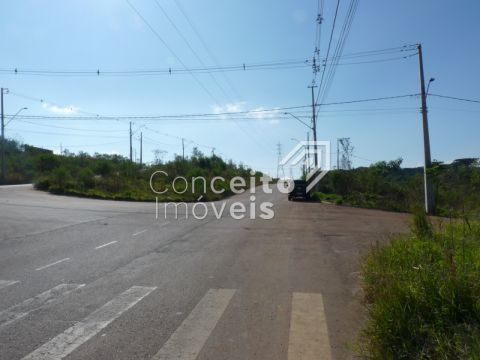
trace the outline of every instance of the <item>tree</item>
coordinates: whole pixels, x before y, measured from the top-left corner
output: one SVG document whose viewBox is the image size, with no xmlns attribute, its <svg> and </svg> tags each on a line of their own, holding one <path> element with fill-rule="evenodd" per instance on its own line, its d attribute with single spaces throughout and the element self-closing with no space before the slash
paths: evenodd
<svg viewBox="0 0 480 360">
<path fill-rule="evenodd" d="M 164 156 L 168 153 L 164 150 L 156 149 L 154 151 L 153 149 L 154 159 L 154 164 L 156 165 L 160 165 L 164 162 L 163 161 Z"/>
</svg>

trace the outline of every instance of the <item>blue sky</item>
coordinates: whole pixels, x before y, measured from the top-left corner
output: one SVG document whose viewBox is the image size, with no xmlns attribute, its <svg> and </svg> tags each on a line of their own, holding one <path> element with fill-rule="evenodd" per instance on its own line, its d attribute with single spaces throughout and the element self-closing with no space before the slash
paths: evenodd
<svg viewBox="0 0 480 360">
<path fill-rule="evenodd" d="M 202 86 L 189 74 L 147 76 L 97 77 L 31 76 L 0 73 L 0 85 L 11 90 L 5 97 L 5 113 L 12 114 L 22 107 L 29 107 L 20 115 L 79 116 L 92 114 L 109 115 L 172 115 L 286 107 L 310 104 L 311 68 L 245 71 L 195 75 Z M 1 69 L 114 70 L 183 68 L 178 60 L 152 32 L 124 0 L 93 0 L 51 1 L 20 0 L 3 3 L 0 17 Z M 461 6 L 444 0 L 406 0 L 399 2 L 379 0 L 361 0 L 343 54 L 394 47 L 422 42 L 424 49 L 426 78 L 435 77 L 431 93 L 480 99 L 480 51 L 478 47 L 480 2 L 473 0 L 463 0 Z M 270 0 L 218 1 L 175 0 L 181 4 L 220 65 L 232 65 L 312 58 L 315 38 L 317 1 Z M 153 121 L 134 120 L 134 130 L 144 134 L 144 161 L 152 161 L 155 148 L 166 151 L 165 160 L 181 152 L 181 138 L 186 138 L 187 152 L 197 143 L 208 154 L 214 146 L 216 152 L 227 158 L 273 174 L 277 166 L 276 143 L 281 143 L 285 153 L 296 144 L 293 139 L 305 139 L 307 128 L 292 118 L 286 119 L 279 113 L 250 120 L 188 121 L 183 120 Z M 350 137 L 355 149 L 354 166 L 363 166 L 375 161 L 404 157 L 404 166 L 416 166 L 422 163 L 422 144 L 420 98 L 413 98 L 369 103 L 322 107 L 318 121 L 318 139 L 334 141 L 340 137 Z M 61 119 L 31 120 L 19 116 L 6 127 L 6 136 L 59 151 L 60 146 L 74 152 L 80 151 L 128 154 L 128 121 Z M 325 102 L 331 102 L 419 93 L 418 58 L 411 58 L 389 62 L 339 66 Z M 466 157 L 479 156 L 480 105 L 430 97 L 429 102 L 432 158 L 445 161 Z M 129 0 L 187 67 L 202 67 L 153 0 Z M 216 65 L 173 0 L 157 0 L 207 67 Z M 324 58 L 332 23 L 336 0 L 325 0 L 320 57 Z M 343 23 L 349 1 L 344 0 L 339 7 L 338 30 Z M 309 109 L 294 111 L 308 121 Z M 339 38 L 335 32 L 332 44 Z M 133 145 L 140 151 L 137 139 Z"/>
</svg>

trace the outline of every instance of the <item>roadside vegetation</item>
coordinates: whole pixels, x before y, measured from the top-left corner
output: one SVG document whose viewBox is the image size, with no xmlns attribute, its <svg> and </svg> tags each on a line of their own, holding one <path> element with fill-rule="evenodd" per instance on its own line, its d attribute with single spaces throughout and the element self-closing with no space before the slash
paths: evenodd
<svg viewBox="0 0 480 360">
<path fill-rule="evenodd" d="M 336 170 L 329 172 L 320 183 L 320 193 L 314 194 L 315 199 L 334 203 L 366 208 L 372 208 L 404 212 L 412 212 L 423 204 L 423 168 L 401 168 L 402 159 L 386 162 L 382 161 L 367 167 L 359 168 L 352 170 Z M 467 214 L 474 217 L 480 217 L 480 163 L 478 159 L 459 159 L 450 164 L 434 162 L 431 172 L 437 206 L 437 214 L 441 216 L 461 216 Z"/>
<path fill-rule="evenodd" d="M 409 235 L 394 237 L 388 245 L 374 247 L 364 260 L 362 272 L 365 298 L 369 319 L 362 333 L 358 346 L 360 357 L 364 359 L 480 359 L 480 223 L 467 221 L 469 219 L 442 222 L 433 227 L 425 215 L 415 215 L 412 220 L 411 231 Z"/>
<path fill-rule="evenodd" d="M 192 154 L 184 159 L 180 156 L 176 156 L 173 160 L 165 162 L 158 161 L 154 164 L 141 166 L 137 163 L 133 163 L 123 156 L 99 154 L 90 155 L 83 152 L 76 154 L 65 151 L 61 156 L 45 150 L 21 144 L 12 140 L 7 140 L 7 174 L 6 183 L 12 184 L 33 182 L 37 189 L 48 191 L 52 193 L 104 199 L 146 201 L 153 201 L 157 195 L 159 201 L 196 201 L 202 196 L 201 201 L 217 200 L 232 194 L 229 182 L 234 176 L 239 176 L 245 179 L 248 185 L 251 169 L 225 160 L 215 155 L 207 156 L 194 147 Z M 155 177 L 154 187 L 158 191 L 167 191 L 162 195 L 153 193 L 150 187 L 150 176 L 157 170 L 164 171 L 169 176 L 162 175 Z M 226 181 L 215 181 L 216 190 L 224 189 L 223 194 L 215 194 L 210 187 L 210 180 L 217 176 L 222 176 Z M 184 181 L 176 182 L 176 193 L 171 186 L 174 177 L 182 176 L 189 180 L 186 190 Z M 203 182 L 199 180 L 195 182 L 195 192 L 190 181 L 194 177 L 204 177 L 206 181 L 206 193 L 204 193 Z M 263 174 L 256 173 L 257 179 Z M 183 195 L 178 193 L 184 191 Z"/>
</svg>

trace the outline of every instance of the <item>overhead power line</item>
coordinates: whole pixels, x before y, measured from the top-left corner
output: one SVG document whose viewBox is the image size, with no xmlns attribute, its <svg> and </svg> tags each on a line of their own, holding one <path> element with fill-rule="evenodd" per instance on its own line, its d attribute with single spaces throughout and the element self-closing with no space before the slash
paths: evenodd
<svg viewBox="0 0 480 360">
<path fill-rule="evenodd" d="M 163 38 L 153 27 L 146 19 L 130 1 L 126 0 L 127 3 L 131 8 L 151 31 L 162 43 L 167 49 L 183 67 L 192 77 L 195 81 L 208 95 L 216 104 L 220 104 L 216 98 L 206 87 L 198 78 L 186 65 L 176 53 L 168 44 Z"/>
<path fill-rule="evenodd" d="M 12 129 L 12 131 L 20 131 L 23 133 L 44 134 L 44 135 L 55 136 L 59 135 L 60 136 L 69 136 L 82 137 L 86 137 L 93 138 L 91 137 L 100 138 L 124 139 L 126 137 L 122 136 L 118 136 L 98 135 L 87 134 L 69 133 L 59 133 L 53 132 L 39 131 L 20 129 L 22 130 L 16 129 Z"/>
<path fill-rule="evenodd" d="M 203 68 L 207 68 L 205 64 L 198 54 L 184 35 L 162 6 L 161 5 L 158 0 L 154 0 L 155 3 L 172 26 L 195 57 L 202 66 Z M 225 96 L 228 100 L 232 101 L 230 97 L 226 92 L 222 85 L 218 81 L 216 77 L 214 76 L 213 72 L 207 72 L 216 85 Z"/>
<path fill-rule="evenodd" d="M 338 65 L 344 49 L 356 12 L 358 5 L 358 0 L 351 0 L 345 18 L 344 23 L 340 32 L 339 36 L 330 65 L 326 64 L 324 66 L 324 70 L 329 69 L 325 78 L 324 77 L 325 72 L 322 73 L 322 79 L 319 85 L 316 101 L 317 103 L 321 98 L 320 102 L 324 102 L 331 87 L 336 71 Z M 337 4 L 336 15 L 337 17 L 339 1 Z M 334 30 L 332 26 L 332 34 Z"/>
<path fill-rule="evenodd" d="M 242 111 L 228 112 L 188 114 L 166 115 L 134 115 L 80 116 L 70 115 L 72 116 L 27 115 L 20 115 L 16 118 L 23 119 L 48 119 L 71 120 L 169 120 L 188 119 L 203 118 L 207 117 L 211 118 L 210 120 L 225 117 L 224 119 L 229 120 L 228 116 L 235 115 L 248 115 L 255 116 L 259 114 L 270 113 L 279 114 L 282 112 L 289 110 L 299 110 L 311 108 L 311 105 L 301 105 L 299 106 L 280 107 L 265 109 L 257 109 Z M 318 104 L 316 105 L 326 106 L 343 105 L 359 103 L 375 102 L 416 97 L 420 95 L 416 93 L 411 94 L 383 97 L 358 99 L 334 102 Z M 6 118 L 13 116 L 10 113 Z M 265 119 L 269 119 L 269 117 L 265 117 Z"/>
<path fill-rule="evenodd" d="M 456 97 L 450 96 L 441 95 L 437 94 L 428 93 L 428 96 L 432 96 L 440 98 L 448 99 L 453 100 L 466 102 L 475 103 L 480 103 L 480 100 L 463 98 Z"/>
<path fill-rule="evenodd" d="M 102 70 L 98 69 L 84 70 L 67 70 L 45 69 L 22 69 L 18 67 L 14 68 L 4 68 L 0 69 L 0 73 L 6 75 L 50 76 L 55 77 L 114 77 L 157 76 L 186 75 L 206 74 L 211 75 L 215 73 L 230 72 L 243 72 L 255 70 L 276 70 L 305 69 L 310 67 L 310 60 L 306 59 L 300 59 L 302 60 L 270 62 L 254 64 L 256 63 L 249 64 L 245 63 L 235 65 L 219 66 L 189 67 L 185 69 L 180 69 L 171 67 L 160 69 L 145 69 L 123 70 Z"/>
<path fill-rule="evenodd" d="M 0 74 L 9 75 L 67 77 L 112 77 L 159 76 L 183 75 L 200 74 L 207 74 L 233 72 L 245 72 L 250 71 L 273 70 L 308 69 L 312 66 L 314 60 L 306 59 L 286 59 L 282 60 L 274 60 L 262 62 L 242 63 L 231 65 L 219 66 L 221 65 L 181 68 L 177 69 L 171 67 L 167 68 L 145 69 L 104 70 L 98 69 L 83 70 L 73 69 L 23 69 L 19 67 L 5 68 L 0 68 Z M 348 61 L 335 63 L 338 65 L 343 66 L 402 60 L 417 55 L 417 53 L 406 54 L 404 53 L 417 50 L 408 46 L 381 50 L 365 51 L 343 55 L 339 58 L 346 60 L 362 58 L 377 58 L 377 59 L 362 61 Z M 326 59 L 322 61 L 324 68 L 334 64 L 334 59 Z M 401 54 L 405 55 L 394 57 L 385 57 L 386 55 Z"/>
<path fill-rule="evenodd" d="M 126 0 L 128 4 L 132 9 L 152 32 L 163 44 L 177 60 L 181 64 L 185 70 L 189 71 L 189 73 L 192 77 L 198 84 L 212 99 L 217 106 L 219 106 L 220 102 L 199 79 L 186 65 L 182 60 L 173 50 L 167 43 L 146 19 L 130 1 Z M 266 149 L 266 148 L 262 141 L 258 141 L 254 135 L 250 133 L 242 127 L 237 123 L 235 123 L 238 128 L 257 145 Z M 178 31 L 180 33 L 176 25 L 172 22 L 174 26 Z M 158 2 L 157 1 L 157 5 L 162 9 Z M 168 15 L 164 12 L 168 19 L 169 19 Z M 191 51 L 195 52 L 192 48 Z M 189 42 L 184 39 L 188 43 Z"/>
<path fill-rule="evenodd" d="M 124 130 L 115 130 L 111 129 L 107 130 L 97 129 L 92 129 L 76 128 L 61 126 L 42 124 L 37 123 L 32 121 L 18 119 L 18 115 L 15 122 L 27 123 L 30 124 L 43 127 L 62 129 L 69 130 L 85 132 L 93 132 L 97 133 L 101 132 L 108 133 L 123 133 L 126 131 Z"/>
<path fill-rule="evenodd" d="M 78 148 L 93 147 L 97 147 L 110 145 L 121 144 L 125 142 L 123 141 L 117 141 L 113 142 L 97 144 L 93 144 L 73 145 L 63 145 L 65 144 L 57 145 L 49 145 L 41 144 L 43 145 L 33 144 L 28 144 L 30 145 L 41 148 Z"/>
<path fill-rule="evenodd" d="M 326 56 L 325 61 L 326 63 L 330 60 L 329 56 L 333 38 L 334 33 L 338 14 L 340 4 L 340 0 L 337 0 L 337 3 L 334 18 L 332 27 L 329 39 Z M 323 83 L 323 78 L 324 80 L 326 66 L 323 66 L 322 75 L 321 74 L 320 88 Z M 316 77 L 316 68 L 315 70 L 315 79 Z M 316 101 L 317 103 L 318 101 L 318 95 Z"/>
<path fill-rule="evenodd" d="M 382 97 L 374 98 L 362 99 L 346 101 L 336 102 L 325 103 L 317 104 L 319 106 L 325 106 L 338 105 L 349 104 L 358 103 L 371 102 L 389 100 L 416 97 L 420 95 L 421 94 L 416 93 L 414 94 L 400 95 L 394 96 Z"/>
<path fill-rule="evenodd" d="M 219 62 L 213 52 L 210 48 L 207 43 L 203 38 L 197 28 L 184 8 L 179 0 L 175 0 L 176 5 L 187 21 L 189 25 L 197 37 L 216 67 L 220 67 Z M 229 78 L 225 73 L 226 72 L 221 72 L 222 77 L 223 77 L 230 88 L 237 97 L 241 97 Z"/>
</svg>

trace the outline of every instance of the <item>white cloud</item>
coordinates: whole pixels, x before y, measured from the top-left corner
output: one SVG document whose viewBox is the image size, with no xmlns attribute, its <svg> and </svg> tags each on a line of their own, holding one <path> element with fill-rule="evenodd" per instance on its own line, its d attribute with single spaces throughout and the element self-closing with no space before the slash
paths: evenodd
<svg viewBox="0 0 480 360">
<path fill-rule="evenodd" d="M 227 115 L 223 115 L 223 113 L 238 112 L 245 112 L 245 118 L 252 118 L 261 121 L 267 120 L 269 124 L 276 124 L 279 122 L 278 119 L 274 119 L 279 115 L 279 110 L 267 111 L 266 107 L 259 107 L 249 110 L 245 101 L 241 101 L 243 102 L 228 103 L 223 106 L 217 104 L 212 107 L 213 113 L 218 114 L 222 114 L 220 118 L 224 119 L 228 117 Z"/>
<path fill-rule="evenodd" d="M 64 107 L 58 106 L 59 105 L 50 104 L 46 102 L 42 102 L 42 107 L 46 110 L 52 113 L 59 115 L 72 115 L 77 113 L 79 109 L 78 107 L 72 105 Z"/>
<path fill-rule="evenodd" d="M 274 119 L 280 114 L 279 110 L 275 109 L 272 111 L 265 111 L 265 108 L 261 107 L 260 107 L 253 109 L 250 115 L 258 120 L 266 120 L 271 124 L 275 124 L 279 123 L 279 119 Z"/>
</svg>

